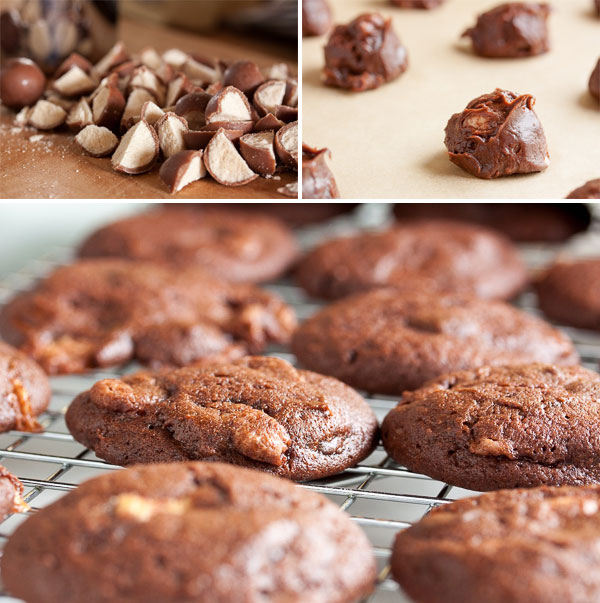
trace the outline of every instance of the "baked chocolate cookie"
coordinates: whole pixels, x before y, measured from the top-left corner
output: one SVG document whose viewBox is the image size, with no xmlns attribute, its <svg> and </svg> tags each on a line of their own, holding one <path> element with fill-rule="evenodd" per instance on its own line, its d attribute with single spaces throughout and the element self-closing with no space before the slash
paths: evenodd
<svg viewBox="0 0 600 603">
<path fill-rule="evenodd" d="M 420 603 L 459 603 L 474 602 L 499 603 L 539 603 L 558 602 L 587 603 L 600 600 L 600 552 L 600 489 L 596 486 L 504 490 L 454 502 L 434 509 L 416 524 L 398 534 L 394 544 L 391 562 L 392 573 L 413 601 Z"/>
<path fill-rule="evenodd" d="M 20 431 L 38 431 L 42 429 L 36 418 L 40 414 L 45 411 L 50 401 L 51 393 L 48 379 L 41 367 L 24 353 L 5 343 L 0 342 L 0 432 L 16 429 Z"/>
<path fill-rule="evenodd" d="M 382 425 L 382 436 L 385 449 L 392 458 L 410 470 L 456 486 L 478 491 L 544 485 L 575 485 L 600 483 L 600 375 L 581 367 L 561 367 L 545 363 L 503 367 L 486 367 L 442 376 L 413 392 L 406 393 L 399 405 L 386 416 Z"/>
<path fill-rule="evenodd" d="M 300 261 L 297 272 L 298 283 L 310 294 L 317 297 L 336 299 L 353 293 L 384 286 L 392 286 L 410 290 L 432 289 L 438 291 L 472 294 L 478 297 L 506 299 L 515 296 L 527 283 L 527 271 L 512 243 L 501 234 L 473 225 L 433 220 L 398 226 L 382 232 L 362 233 L 349 237 L 332 240 L 320 245 Z"/>
<path fill-rule="evenodd" d="M 448 296 L 423 292 L 380 289 L 347 298 L 325 308 L 302 324 L 293 337 L 292 348 L 303 366 L 321 373 L 334 376 L 359 389 L 393 395 L 401 395 L 404 390 L 417 388 L 432 379 L 446 373 L 488 365 L 520 364 L 537 361 L 562 364 L 578 364 L 578 355 L 567 337 L 544 321 L 504 303 L 461 296 Z"/>
<path fill-rule="evenodd" d="M 372 549 L 360 528 L 326 498 L 278 478 L 242 468 L 216 463 L 179 463 L 138 467 L 108 473 L 90 480 L 23 522 L 9 539 L 2 558 L 2 578 L 8 592 L 31 603 L 108 603 L 121 602 L 204 603 L 255 602 L 352 603 L 371 593 L 376 575 Z"/>
<path fill-rule="evenodd" d="M 224 280 L 239 282 L 259 282 L 276 278 L 286 271 L 298 254 L 296 244 L 290 231 L 276 219 L 262 214 L 249 215 L 243 212 L 216 210 L 197 212 L 181 209 L 153 211 L 117 221 L 94 232 L 82 245 L 79 251 L 80 257 L 112 257 L 165 262 L 181 267 L 200 266 Z"/>
<path fill-rule="evenodd" d="M 580 187 L 572 191 L 567 197 L 567 199 L 600 199 L 600 178 L 598 179 L 590 180 Z"/>
<path fill-rule="evenodd" d="M 302 0 L 302 28 L 303 36 L 319 36 L 325 34 L 331 27 L 333 23 L 331 9 L 327 0 Z"/>
<path fill-rule="evenodd" d="M 520 242 L 563 242 L 579 232 L 587 230 L 591 223 L 591 213 L 584 203 L 397 203 L 394 207 L 394 216 L 401 221 L 420 219 L 449 219 L 474 223 L 500 231 L 513 240 Z"/>
<path fill-rule="evenodd" d="M 308 480 L 336 474 L 364 459 L 372 451 L 378 440 L 378 426 L 374 413 L 360 395 L 335 379 L 296 369 L 283 359 L 271 357 L 246 357 L 233 363 L 204 363 L 200 366 L 102 380 L 74 400 L 66 415 L 67 426 L 75 438 L 107 461 L 120 465 L 188 460 L 217 460 L 259 469 L 295 480 Z"/>
<path fill-rule="evenodd" d="M 471 38 L 475 53 L 484 57 L 501 58 L 512 58 L 529 57 L 545 53 L 550 49 L 549 35 L 547 21 L 551 11 L 550 5 L 545 3 L 519 2 L 509 2 L 500 5 L 480 15 L 474 27 L 467 29 L 462 36 Z"/>
<path fill-rule="evenodd" d="M 352 212 L 360 204 L 354 203 L 293 203 L 228 203 L 224 208 L 222 203 L 218 204 L 205 203 L 195 204 L 188 204 L 188 208 L 192 208 L 200 212 L 215 206 L 220 206 L 223 211 L 233 210 L 246 212 L 268 214 L 284 222 L 291 227 L 300 227 L 325 222 L 340 215 Z M 177 204 L 168 204 L 172 206 Z"/>
<path fill-rule="evenodd" d="M 576 327 L 600 330 L 600 257 L 570 261 L 558 261 L 547 270 L 536 283 L 536 288 L 540 307 L 547 316 L 556 320 Z"/>
<path fill-rule="evenodd" d="M 29 507 L 22 497 L 23 493 L 23 485 L 20 480 L 13 475 L 4 467 L 0 465 L 0 523 L 9 515 L 16 512 L 25 512 Z"/>
<path fill-rule="evenodd" d="M 225 282 L 196 267 L 181 270 L 161 264 L 118 259 L 89 259 L 59 268 L 29 292 L 18 294 L 0 311 L 0 330 L 4 338 L 37 360 L 49 374 L 81 372 L 87 369 L 123 364 L 133 359 L 152 365 L 184 365 L 208 356 L 234 357 L 259 352 L 271 341 L 286 342 L 296 325 L 293 311 L 276 296 L 253 285 Z"/>
</svg>

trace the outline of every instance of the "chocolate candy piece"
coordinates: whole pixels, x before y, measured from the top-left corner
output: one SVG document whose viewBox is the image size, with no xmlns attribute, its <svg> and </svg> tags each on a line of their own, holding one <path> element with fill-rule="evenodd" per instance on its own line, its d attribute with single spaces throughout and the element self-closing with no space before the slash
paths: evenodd
<svg viewBox="0 0 600 603">
<path fill-rule="evenodd" d="M 420 9 L 430 9 L 439 7 L 445 0 L 390 0 L 391 4 L 395 6 L 403 8 Z"/>
<path fill-rule="evenodd" d="M 600 199 L 600 178 L 598 179 L 590 180 L 580 187 L 571 192 L 566 198 L 569 199 Z"/>
<path fill-rule="evenodd" d="M 480 15 L 475 26 L 466 30 L 461 37 L 471 37 L 475 53 L 487 57 L 496 57 L 513 58 L 534 56 L 547 52 L 550 46 L 548 36 L 547 19 L 551 11 L 550 6 L 542 3 L 538 4 L 530 3 L 513 2 L 500 5 L 493 9 Z"/>
<path fill-rule="evenodd" d="M 19 109 L 25 106 L 33 105 L 41 96 L 44 90 L 46 82 L 46 78 L 41 70 L 33 61 L 23 58 L 9 60 L 6 64 L 2 71 L 0 79 L 0 94 L 3 104 L 14 109 Z"/>
<path fill-rule="evenodd" d="M 600 59 L 599 59 L 590 77 L 589 84 L 589 90 L 591 95 L 596 99 L 600 101 Z"/>
<path fill-rule="evenodd" d="M 596 13 L 600 18 L 600 0 L 594 0 L 595 7 Z"/>
<path fill-rule="evenodd" d="M 339 193 L 335 179 L 325 160 L 331 154 L 328 149 L 320 149 L 312 148 L 307 145 L 303 144 L 302 151 L 302 175 L 303 179 L 302 190 L 303 199 L 329 199 L 340 198 Z"/>
<path fill-rule="evenodd" d="M 303 36 L 318 36 L 326 33 L 332 27 L 332 16 L 330 8 L 326 0 L 302 0 L 302 18 Z"/>
<path fill-rule="evenodd" d="M 400 76 L 408 67 L 407 53 L 392 28 L 391 19 L 386 19 L 378 13 L 366 13 L 361 15 L 347 25 L 339 25 L 335 27 L 325 48 L 325 57 L 324 80 L 327 85 L 336 86 L 356 91 L 362 91 L 376 88 L 383 84 Z"/>
<path fill-rule="evenodd" d="M 451 161 L 468 172 L 478 177 L 488 179 L 509 175 L 543 171 L 549 164 L 549 156 L 545 136 L 540 122 L 533 108 L 536 99 L 530 95 L 518 95 L 505 90 L 496 89 L 493 93 L 480 96 L 469 103 L 464 111 L 453 115 L 447 124 L 445 142 Z"/>
</svg>

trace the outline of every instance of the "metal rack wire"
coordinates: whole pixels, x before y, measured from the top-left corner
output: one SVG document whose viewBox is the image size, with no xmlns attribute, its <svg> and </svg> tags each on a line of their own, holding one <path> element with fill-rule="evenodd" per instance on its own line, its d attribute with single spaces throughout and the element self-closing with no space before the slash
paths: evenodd
<svg viewBox="0 0 600 603">
<path fill-rule="evenodd" d="M 387 457 L 382 447 L 378 447 L 370 457 L 360 464 L 334 477 L 303 484 L 305 488 L 322 493 L 335 502 L 363 528 L 373 544 L 379 570 L 377 590 L 368 599 L 369 603 L 379 603 L 408 601 L 388 575 L 390 547 L 396 532 L 417 520 L 434 507 L 471 494 L 467 491 L 412 473 L 397 465 Z M 48 410 L 40 419 L 46 431 L 42 433 L 10 432 L 0 435 L 0 462 L 19 477 L 26 487 L 25 499 L 30 505 L 32 514 L 91 477 L 118 468 L 99 459 L 91 452 L 73 440 L 64 424 L 64 411 L 72 399 L 99 379 L 123 375 L 141 367 L 131 365 L 120 369 L 52 378 L 52 399 Z M 66 248 L 54 248 L 19 271 L 0 281 L 0 305 L 17 292 L 30 288 L 34 281 L 70 259 L 73 250 Z M 308 247 L 326 236 L 333 236 L 362 227 L 377 226 L 385 221 L 385 212 L 377 214 L 374 207 L 351 218 L 341 218 L 324 227 L 306 229 L 301 233 L 301 243 Z M 320 307 L 291 282 L 283 280 L 266 286 L 271 290 L 280 294 L 296 311 L 301 320 L 309 316 Z M 583 365 L 597 370 L 600 362 L 600 334 L 564 327 L 580 352 Z M 537 245 L 523 248 L 524 258 L 533 269 L 538 268 L 549 261 L 560 248 Z M 600 222 L 589 233 L 575 240 L 571 245 L 576 252 L 598 253 L 600 249 Z M 365 395 L 380 421 L 397 402 L 397 398 Z M 13 515 L 0 525 L 0 548 L 25 515 Z M 536 313 L 535 296 L 525 292 L 517 302 L 519 306 Z M 267 351 L 295 363 L 295 358 L 284 348 L 274 348 Z M 0 600 L 8 601 L 6 594 L 0 591 Z"/>
</svg>

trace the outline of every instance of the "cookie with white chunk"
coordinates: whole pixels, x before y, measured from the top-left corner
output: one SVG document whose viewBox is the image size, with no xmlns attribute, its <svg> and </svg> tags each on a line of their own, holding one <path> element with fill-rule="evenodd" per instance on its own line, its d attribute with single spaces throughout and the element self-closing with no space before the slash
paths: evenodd
<svg viewBox="0 0 600 603">
<path fill-rule="evenodd" d="M 66 422 L 75 439 L 109 462 L 122 465 L 190 460 L 222 461 L 262 470 L 295 480 L 315 479 L 335 474 L 358 463 L 370 454 L 377 442 L 378 430 L 376 417 L 369 406 L 358 393 L 335 379 L 296 369 L 284 360 L 272 357 L 247 357 L 231 363 L 207 362 L 187 368 L 138 374 L 117 379 L 104 379 L 77 397 L 67 411 Z"/>
<path fill-rule="evenodd" d="M 321 495 L 300 488 L 284 480 L 256 472 L 217 463 L 184 463 L 138 467 L 106 474 L 86 482 L 55 503 L 33 515 L 17 529 L 6 546 L 2 560 L 3 584 L 13 596 L 32 602 L 116 602 L 209 603 L 243 601 L 285 601 L 291 603 L 354 603 L 372 592 L 376 572 L 373 552 L 363 532 L 349 517 Z"/>
</svg>

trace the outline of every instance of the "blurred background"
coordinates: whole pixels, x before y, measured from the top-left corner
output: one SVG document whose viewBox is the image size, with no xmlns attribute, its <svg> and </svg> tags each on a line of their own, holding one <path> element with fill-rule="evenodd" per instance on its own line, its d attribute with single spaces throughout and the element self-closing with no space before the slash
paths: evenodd
<svg viewBox="0 0 600 603">
<path fill-rule="evenodd" d="M 96 61 L 107 52 L 117 39 L 124 39 L 132 47 L 132 37 L 142 48 L 149 45 L 161 47 L 160 35 L 155 35 L 157 31 L 174 29 L 201 36 L 213 41 L 228 42 L 270 55 L 280 57 L 282 61 L 297 63 L 298 0 L 0 0 L 1 26 L 0 39 L 3 56 L 17 55 L 27 56 L 45 65 L 49 73 L 74 51 Z M 145 37 L 139 27 L 145 25 L 152 35 Z"/>
</svg>

